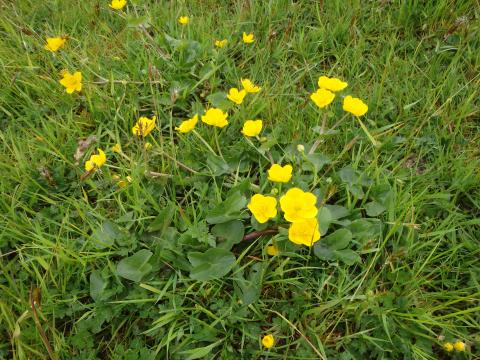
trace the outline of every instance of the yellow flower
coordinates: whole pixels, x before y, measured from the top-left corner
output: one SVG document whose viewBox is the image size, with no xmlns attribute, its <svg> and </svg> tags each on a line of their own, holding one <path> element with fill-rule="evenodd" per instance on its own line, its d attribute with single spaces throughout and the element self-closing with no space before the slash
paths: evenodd
<svg viewBox="0 0 480 360">
<path fill-rule="evenodd" d="M 320 76 L 319 80 L 318 81 L 318 87 L 323 88 L 334 92 L 343 90 L 344 89 L 348 86 L 348 82 L 344 82 L 337 78 L 330 78 L 326 76 Z"/>
<path fill-rule="evenodd" d="M 85 162 L 85 170 L 89 172 L 90 171 L 95 170 L 99 168 L 105 164 L 106 160 L 106 156 L 104 152 L 99 148 L 98 149 L 98 154 L 96 155 L 91 155 L 90 159 L 89 160 Z"/>
<path fill-rule="evenodd" d="M 186 25 L 188 24 L 190 20 L 188 16 L 181 16 L 178 18 L 178 22 L 182 25 Z"/>
<path fill-rule="evenodd" d="M 262 339 L 262 344 L 265 348 L 269 349 L 273 347 L 275 342 L 273 335 L 269 334 L 267 335 L 265 335 Z"/>
<path fill-rule="evenodd" d="M 189 119 L 182 122 L 179 127 L 177 127 L 174 129 L 178 131 L 181 133 L 187 133 L 194 129 L 198 121 L 198 115 L 194 115 L 193 117 Z"/>
<path fill-rule="evenodd" d="M 73 74 L 71 74 L 67 71 L 66 71 L 62 73 L 63 78 L 59 81 L 61 85 L 62 85 L 66 88 L 66 92 L 69 94 L 73 93 L 75 91 L 80 92 L 82 88 L 82 76 L 81 72 L 78 72 L 78 71 Z"/>
<path fill-rule="evenodd" d="M 315 92 L 310 95 L 311 100 L 320 108 L 323 108 L 327 106 L 333 101 L 335 97 L 334 93 L 328 90 L 321 88 Z"/>
<path fill-rule="evenodd" d="M 254 34 L 252 33 L 247 34 L 246 32 L 243 32 L 243 42 L 249 44 L 249 43 L 253 43 L 254 41 Z"/>
<path fill-rule="evenodd" d="M 151 120 L 146 117 L 140 117 L 139 119 L 132 129 L 132 133 L 137 136 L 144 137 L 148 135 L 155 128 L 156 116 L 153 116 Z"/>
<path fill-rule="evenodd" d="M 454 349 L 459 352 L 461 352 L 465 351 L 465 347 L 466 347 L 465 343 L 461 341 L 456 341 L 453 345 Z"/>
<path fill-rule="evenodd" d="M 149 142 L 146 142 L 144 145 L 144 149 L 148 151 L 149 150 L 151 149 L 153 145 Z"/>
<path fill-rule="evenodd" d="M 247 207 L 252 213 L 257 221 L 261 224 L 265 223 L 270 219 L 275 217 L 277 214 L 277 201 L 274 197 L 261 195 L 262 194 L 255 194 L 251 199 Z"/>
<path fill-rule="evenodd" d="M 240 90 L 240 91 L 236 88 L 231 88 L 229 91 L 228 95 L 227 93 L 227 98 L 238 105 L 240 105 L 243 101 L 247 93 L 245 90 Z"/>
<path fill-rule="evenodd" d="M 316 203 L 317 199 L 315 195 L 309 192 L 305 192 L 298 188 L 290 188 L 280 199 L 280 206 L 284 213 L 284 217 L 287 221 L 292 222 L 296 222 L 304 220 L 313 218 L 317 215 L 318 211 L 316 207 Z"/>
<path fill-rule="evenodd" d="M 227 125 L 228 125 L 227 116 L 228 118 L 228 113 L 224 113 L 221 109 L 215 108 L 211 108 L 206 111 L 205 115 L 202 116 L 202 122 L 203 122 L 209 125 L 216 126 L 222 128 Z"/>
<path fill-rule="evenodd" d="M 454 347 L 453 343 L 447 342 L 443 344 L 443 349 L 448 352 L 449 352 L 453 351 Z"/>
<path fill-rule="evenodd" d="M 289 240 L 296 244 L 309 246 L 310 247 L 317 241 L 320 239 L 320 234 L 318 226 L 318 222 L 316 218 L 312 218 L 294 222 L 293 222 L 290 227 L 288 232 Z"/>
<path fill-rule="evenodd" d="M 250 137 L 254 137 L 259 135 L 262 129 L 263 124 L 262 120 L 246 120 L 244 124 L 241 132 L 246 136 Z"/>
<path fill-rule="evenodd" d="M 44 47 L 44 49 L 49 50 L 47 51 L 55 52 L 61 48 L 64 44 L 66 42 L 66 38 L 64 37 L 56 37 L 52 38 L 48 38 L 46 39 L 47 43 Z"/>
<path fill-rule="evenodd" d="M 224 40 L 215 40 L 215 41 L 214 45 L 219 48 L 222 48 L 227 45 L 228 41 L 227 39 L 222 39 Z"/>
<path fill-rule="evenodd" d="M 353 98 L 353 97 L 349 95 L 344 98 L 343 106 L 343 110 L 351 113 L 356 116 L 361 116 L 365 114 L 368 110 L 368 107 L 361 99 L 357 98 Z"/>
<path fill-rule="evenodd" d="M 274 245 L 268 245 L 266 249 L 267 254 L 271 256 L 275 256 L 279 254 L 279 252 L 278 248 Z"/>
<path fill-rule="evenodd" d="M 275 182 L 277 182 L 286 183 L 290 181 L 292 176 L 292 170 L 293 170 L 292 166 L 287 164 L 282 167 L 281 165 L 277 164 L 273 164 L 269 170 L 268 171 L 268 180 Z"/>
<path fill-rule="evenodd" d="M 127 1 L 125 0 L 112 0 L 110 5 L 109 5 L 112 9 L 119 10 L 123 9 L 126 5 Z"/>
<path fill-rule="evenodd" d="M 241 83 L 243 87 L 247 93 L 258 93 L 261 89 L 260 87 L 255 85 L 251 80 L 247 79 L 241 79 Z"/>
<path fill-rule="evenodd" d="M 116 144 L 115 145 L 111 147 L 111 150 L 116 153 L 120 153 L 122 151 L 121 149 L 121 145 L 118 143 Z"/>
</svg>

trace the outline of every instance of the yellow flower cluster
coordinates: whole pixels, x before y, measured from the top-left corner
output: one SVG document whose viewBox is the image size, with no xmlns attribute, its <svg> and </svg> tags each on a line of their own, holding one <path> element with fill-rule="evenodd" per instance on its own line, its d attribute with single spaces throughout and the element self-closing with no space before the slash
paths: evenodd
<svg viewBox="0 0 480 360">
<path fill-rule="evenodd" d="M 99 147 L 98 152 L 99 153 L 95 155 L 91 155 L 91 156 L 89 160 L 85 162 L 85 170 L 88 172 L 94 171 L 98 169 L 104 165 L 106 161 L 106 156 L 104 152 Z"/>
<path fill-rule="evenodd" d="M 241 82 L 243 89 L 239 90 L 238 88 L 231 88 L 227 94 L 227 98 L 238 105 L 242 103 L 245 97 L 249 93 L 258 93 L 261 89 L 261 87 L 257 86 L 249 79 L 241 79 Z M 218 108 L 213 107 L 206 110 L 205 114 L 201 116 L 201 121 L 206 124 L 217 127 L 222 128 L 228 125 L 228 113 Z M 255 137 L 259 135 L 263 126 L 263 121 L 259 119 L 255 120 L 246 120 L 243 126 L 241 133 L 248 137 Z M 197 125 L 199 116 L 196 114 L 191 118 L 183 121 L 179 126 L 175 127 L 175 130 L 181 133 L 187 133 L 195 129 L 196 124 Z"/>
<path fill-rule="evenodd" d="M 337 78 L 330 78 L 326 76 L 320 76 L 318 82 L 318 90 L 310 95 L 310 99 L 320 108 L 324 108 L 333 102 L 336 95 L 336 92 L 344 90 L 349 84 Z M 349 95 L 343 99 L 343 110 L 352 114 L 358 117 L 364 115 L 368 111 L 368 107 L 361 99 L 353 97 Z"/>
<path fill-rule="evenodd" d="M 299 188 L 294 187 L 288 190 L 284 195 L 280 197 L 280 207 L 284 214 L 285 220 L 291 223 L 288 234 L 289 238 L 293 243 L 311 246 L 320 239 L 320 235 L 318 222 L 316 218 L 318 211 L 316 205 L 317 199 L 315 195 L 309 192 L 305 192 Z M 265 196 L 260 194 L 256 194 L 251 198 L 247 207 L 252 213 L 256 220 L 261 224 L 265 223 L 269 220 L 277 217 L 277 201 L 275 197 L 271 196 Z M 281 166 L 275 163 L 268 171 L 270 181 L 284 183 L 290 182 L 292 175 L 292 165 Z"/>
<path fill-rule="evenodd" d="M 141 137 L 145 137 L 149 135 L 151 131 L 155 128 L 156 118 L 154 115 L 152 119 L 148 119 L 147 117 L 140 117 L 139 119 L 132 129 L 132 133 L 137 136 Z"/>
<path fill-rule="evenodd" d="M 466 346 L 464 342 L 458 340 L 455 343 L 447 342 L 443 344 L 443 349 L 448 352 L 453 352 L 451 351 L 455 350 L 458 352 L 464 352 L 466 348 Z"/>
<path fill-rule="evenodd" d="M 242 104 L 243 101 L 247 93 L 258 93 L 261 89 L 260 87 L 255 85 L 250 79 L 241 79 L 241 83 L 243 88 L 242 91 L 235 87 L 230 89 L 227 95 L 227 98 L 233 102 L 238 105 Z"/>
</svg>

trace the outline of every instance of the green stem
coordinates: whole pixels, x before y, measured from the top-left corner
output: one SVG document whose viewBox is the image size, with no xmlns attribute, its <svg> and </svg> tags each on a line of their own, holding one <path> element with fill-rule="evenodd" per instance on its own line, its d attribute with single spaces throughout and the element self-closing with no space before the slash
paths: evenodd
<svg viewBox="0 0 480 360">
<path fill-rule="evenodd" d="M 271 162 L 271 160 L 256 147 L 253 143 L 248 137 L 244 136 L 244 137 L 248 144 L 252 146 L 255 150 L 269 162 Z"/>
<path fill-rule="evenodd" d="M 216 156 L 217 156 L 216 152 L 213 149 L 208 143 L 196 130 L 192 130 L 192 131 L 201 141 L 208 149 L 210 151 Z"/>
<path fill-rule="evenodd" d="M 217 148 L 219 154 L 222 158 L 223 160 L 223 154 L 222 154 L 218 139 L 218 131 L 216 127 L 214 130 L 214 135 Z"/>
</svg>

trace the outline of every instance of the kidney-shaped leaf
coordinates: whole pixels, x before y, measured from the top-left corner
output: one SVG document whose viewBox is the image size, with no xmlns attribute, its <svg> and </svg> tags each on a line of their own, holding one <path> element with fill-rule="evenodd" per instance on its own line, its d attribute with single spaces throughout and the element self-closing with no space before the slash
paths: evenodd
<svg viewBox="0 0 480 360">
<path fill-rule="evenodd" d="M 220 278 L 225 275 L 230 271 L 236 260 L 235 256 L 229 250 L 218 248 L 212 248 L 203 253 L 199 252 L 191 252 L 188 254 L 188 258 L 193 267 L 190 273 L 190 277 L 196 280 L 205 281 L 216 279 Z"/>
</svg>

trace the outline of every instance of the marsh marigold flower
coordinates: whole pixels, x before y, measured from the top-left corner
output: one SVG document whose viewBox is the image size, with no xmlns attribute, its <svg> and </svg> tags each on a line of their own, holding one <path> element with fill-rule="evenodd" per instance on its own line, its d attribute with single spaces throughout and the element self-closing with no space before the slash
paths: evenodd
<svg viewBox="0 0 480 360">
<path fill-rule="evenodd" d="M 320 76 L 319 80 L 318 81 L 318 87 L 326 89 L 335 92 L 340 91 L 344 89 L 348 86 L 348 83 L 341 80 L 337 78 L 330 78 L 326 76 Z"/>
<path fill-rule="evenodd" d="M 58 82 L 66 88 L 66 92 L 69 94 L 73 93 L 75 91 L 80 92 L 82 88 L 82 76 L 81 72 L 76 71 L 74 74 L 70 74 L 67 70 L 62 74 L 63 78 Z"/>
<path fill-rule="evenodd" d="M 257 86 L 249 79 L 241 79 L 241 83 L 244 89 L 247 93 L 258 93 L 261 89 L 261 87 Z"/>
<path fill-rule="evenodd" d="M 316 203 L 317 199 L 315 195 L 309 192 L 305 192 L 298 188 L 290 188 L 280 199 L 280 206 L 284 213 L 284 217 L 287 221 L 292 222 L 296 222 L 304 220 L 313 218 L 317 215 L 318 211 L 316 207 Z"/>
<path fill-rule="evenodd" d="M 227 116 L 228 118 L 228 113 L 224 113 L 221 109 L 215 108 L 211 108 L 206 111 L 206 113 L 201 118 L 202 122 L 206 123 L 206 124 L 222 128 L 227 125 L 228 125 Z"/>
<path fill-rule="evenodd" d="M 275 217 L 277 214 L 277 201 L 274 197 L 261 195 L 262 194 L 256 194 L 252 196 L 252 197 L 247 207 L 252 213 L 256 220 L 261 224 L 265 223 L 270 219 Z"/>
<path fill-rule="evenodd" d="M 464 342 L 460 341 L 456 341 L 453 345 L 454 349 L 459 352 L 461 352 L 465 351 L 466 346 Z"/>
<path fill-rule="evenodd" d="M 65 37 L 56 37 L 52 38 L 47 38 L 46 41 L 47 42 L 43 49 L 45 49 L 52 52 L 56 52 L 57 51 L 65 45 L 66 39 Z"/>
<path fill-rule="evenodd" d="M 333 101 L 335 97 L 334 93 L 328 90 L 321 88 L 315 92 L 310 95 L 311 100 L 320 108 L 323 108 L 327 106 Z"/>
<path fill-rule="evenodd" d="M 189 119 L 184 121 L 177 127 L 174 129 L 182 133 L 187 133 L 194 129 L 198 121 L 198 115 L 194 115 L 193 117 Z"/>
<path fill-rule="evenodd" d="M 262 339 L 262 344 L 265 348 L 269 349 L 273 347 L 275 342 L 273 335 L 269 334 L 267 335 L 265 335 Z"/>
<path fill-rule="evenodd" d="M 236 88 L 231 88 L 229 91 L 228 95 L 227 93 L 227 98 L 238 105 L 240 105 L 243 101 L 245 97 L 247 92 L 244 90 L 240 90 L 240 91 Z"/>
<path fill-rule="evenodd" d="M 290 181 L 292 176 L 292 170 L 293 170 L 292 166 L 288 164 L 283 166 L 283 168 L 281 165 L 277 164 L 273 164 L 269 170 L 268 171 L 268 180 L 275 182 L 286 183 Z"/>
<path fill-rule="evenodd" d="M 294 222 L 291 225 L 288 232 L 289 240 L 296 244 L 309 246 L 310 247 L 317 241 L 320 239 L 320 234 L 318 224 L 316 217 L 312 218 Z"/>
<path fill-rule="evenodd" d="M 188 16 L 181 16 L 178 18 L 178 22 L 182 25 L 186 25 L 188 24 L 190 20 Z"/>
<path fill-rule="evenodd" d="M 247 34 L 246 32 L 243 32 L 242 39 L 243 37 L 243 42 L 247 44 L 255 42 L 254 41 L 254 34 L 252 33 Z"/>
<path fill-rule="evenodd" d="M 123 9 L 126 5 L 127 1 L 125 0 L 112 0 L 110 5 L 109 5 L 111 9 L 119 10 Z"/>
<path fill-rule="evenodd" d="M 259 135 L 262 129 L 263 124 L 262 120 L 246 120 L 243 126 L 242 133 L 242 134 L 249 137 L 254 137 Z"/>
<path fill-rule="evenodd" d="M 116 153 L 120 153 L 121 151 L 121 145 L 118 143 L 115 144 L 115 145 L 111 147 L 111 150 Z"/>
<path fill-rule="evenodd" d="M 343 105 L 343 110 L 351 113 L 356 116 L 362 116 L 368 111 L 368 107 L 361 99 L 357 98 L 355 98 L 349 95 L 344 98 Z"/>
<path fill-rule="evenodd" d="M 156 116 L 153 116 L 151 120 L 146 117 L 140 117 L 137 122 L 132 129 L 132 133 L 137 136 L 144 137 L 146 137 L 155 127 L 156 120 Z"/>
<path fill-rule="evenodd" d="M 219 48 L 222 48 L 227 45 L 228 41 L 227 39 L 222 39 L 224 40 L 215 40 L 214 45 Z"/>
<path fill-rule="evenodd" d="M 98 154 L 92 155 L 91 156 L 89 160 L 85 162 L 85 170 L 89 172 L 90 171 L 95 170 L 99 168 L 105 164 L 106 160 L 106 156 L 104 152 L 99 147 L 98 149 Z"/>
</svg>

